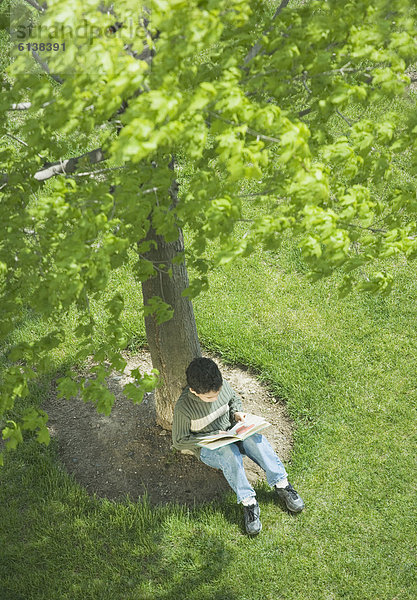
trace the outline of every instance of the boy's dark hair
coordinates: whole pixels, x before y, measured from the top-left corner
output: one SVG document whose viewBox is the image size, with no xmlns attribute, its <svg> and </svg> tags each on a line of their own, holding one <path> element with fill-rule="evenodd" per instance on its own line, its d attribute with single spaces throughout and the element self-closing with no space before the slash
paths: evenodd
<svg viewBox="0 0 417 600">
<path fill-rule="evenodd" d="M 188 386 L 198 394 L 204 394 L 213 391 L 218 391 L 222 385 L 223 382 L 221 373 L 216 363 L 212 359 L 201 357 L 193 359 L 186 369 L 186 374 Z"/>
</svg>

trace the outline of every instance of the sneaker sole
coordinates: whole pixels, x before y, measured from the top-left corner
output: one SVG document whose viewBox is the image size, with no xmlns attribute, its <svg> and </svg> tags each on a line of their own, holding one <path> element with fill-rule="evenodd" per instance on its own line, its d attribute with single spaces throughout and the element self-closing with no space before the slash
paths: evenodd
<svg viewBox="0 0 417 600">
<path fill-rule="evenodd" d="M 284 498 L 283 498 L 277 494 L 276 493 L 276 497 L 279 502 L 290 512 L 293 513 L 297 513 L 302 512 L 302 509 L 303 511 L 305 507 L 304 503 L 301 507 L 295 508 L 290 508 L 287 504 Z"/>
<path fill-rule="evenodd" d="M 299 513 L 303 511 L 304 510 L 304 506 L 299 508 L 294 509 L 290 508 L 287 505 L 287 508 L 290 512 L 295 513 Z"/>
</svg>

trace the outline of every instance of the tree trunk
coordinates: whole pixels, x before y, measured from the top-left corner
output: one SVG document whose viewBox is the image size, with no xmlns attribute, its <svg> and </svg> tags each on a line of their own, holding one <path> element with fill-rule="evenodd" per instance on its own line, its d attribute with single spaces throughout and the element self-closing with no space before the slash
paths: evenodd
<svg viewBox="0 0 417 600">
<path fill-rule="evenodd" d="M 155 391 L 155 396 L 157 423 L 166 429 L 172 429 L 173 408 L 183 388 L 186 384 L 185 370 L 191 360 L 201 354 L 193 309 L 191 301 L 181 296 L 182 291 L 188 286 L 189 281 L 185 263 L 178 265 L 172 265 L 171 260 L 184 249 L 183 235 L 181 230 L 177 242 L 168 243 L 160 236 L 148 234 L 148 239 L 154 239 L 158 247 L 146 253 L 146 258 L 154 263 L 155 267 L 159 269 L 156 276 L 142 283 L 143 300 L 145 305 L 152 296 L 160 296 L 162 300 L 170 305 L 174 311 L 172 319 L 158 326 L 154 315 L 145 316 L 145 327 L 153 365 L 159 371 L 163 385 Z M 172 276 L 165 272 L 170 266 L 172 270 Z"/>
</svg>

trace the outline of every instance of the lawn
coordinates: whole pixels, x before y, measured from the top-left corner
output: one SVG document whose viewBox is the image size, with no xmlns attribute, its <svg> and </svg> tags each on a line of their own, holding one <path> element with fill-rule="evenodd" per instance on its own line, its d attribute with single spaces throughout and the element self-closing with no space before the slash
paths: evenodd
<svg viewBox="0 0 417 600">
<path fill-rule="evenodd" d="M 58 466 L 53 445 L 46 449 L 31 441 L 8 456 L 0 477 L 1 599 L 5 600 L 106 599 L 276 599 L 355 599 L 404 600 L 416 597 L 416 508 L 415 495 L 416 423 L 415 338 L 417 269 L 415 265 L 393 264 L 398 283 L 392 294 L 385 298 L 354 294 L 340 301 L 335 290 L 337 275 L 315 284 L 307 283 L 295 244 L 289 239 L 278 254 L 260 252 L 246 261 L 212 273 L 210 291 L 195 302 L 199 332 L 205 348 L 221 354 L 227 362 L 249 364 L 280 398 L 284 398 L 296 426 L 294 451 L 287 470 L 306 503 L 306 510 L 296 518 L 281 510 L 264 484 L 258 489 L 264 531 L 254 540 L 244 534 L 241 511 L 231 493 L 222 504 L 209 504 L 190 511 L 178 505 L 152 509 L 146 502 L 112 502 L 90 497 Z M 138 291 L 126 265 L 114 277 L 113 288 L 123 288 L 130 299 L 124 323 L 133 343 L 140 344 L 141 332 L 135 309 Z M 38 322 L 24 326 L 18 336 L 32 334 L 43 326 Z M 47 387 L 49 382 L 34 390 L 31 401 L 38 404 Z M 57 368 L 68 356 L 57 356 Z"/>
</svg>

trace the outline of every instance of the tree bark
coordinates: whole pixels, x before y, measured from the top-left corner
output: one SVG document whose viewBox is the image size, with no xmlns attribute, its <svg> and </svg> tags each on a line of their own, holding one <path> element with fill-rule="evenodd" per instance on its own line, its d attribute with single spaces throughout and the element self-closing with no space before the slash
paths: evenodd
<svg viewBox="0 0 417 600">
<path fill-rule="evenodd" d="M 173 316 L 169 321 L 158 325 L 153 315 L 145 316 L 145 328 L 153 365 L 160 373 L 162 384 L 155 392 L 157 423 L 166 429 L 172 429 L 173 408 L 183 388 L 186 384 L 185 371 L 190 361 L 201 354 L 193 308 L 191 301 L 181 296 L 182 291 L 188 287 L 189 281 L 185 262 L 179 265 L 172 265 L 171 261 L 180 252 L 184 251 L 184 244 L 182 231 L 180 231 L 178 241 L 168 243 L 161 237 L 152 232 L 148 234 L 147 239 L 153 239 L 158 246 L 146 254 L 146 258 L 153 262 L 158 271 L 156 276 L 142 283 L 143 300 L 145 305 L 152 296 L 159 296 L 175 310 Z M 172 277 L 165 271 L 172 267 Z"/>
</svg>

